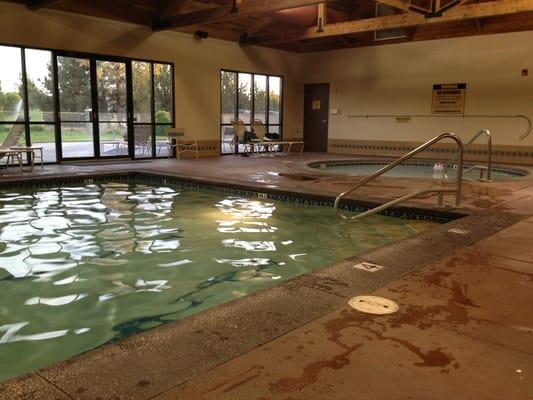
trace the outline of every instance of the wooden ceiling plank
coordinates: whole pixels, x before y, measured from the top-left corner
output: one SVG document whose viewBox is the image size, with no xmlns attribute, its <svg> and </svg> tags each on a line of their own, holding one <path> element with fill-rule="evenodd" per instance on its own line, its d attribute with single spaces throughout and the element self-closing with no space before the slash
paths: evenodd
<svg viewBox="0 0 533 400">
<path fill-rule="evenodd" d="M 261 17 L 255 24 L 250 27 L 246 29 L 246 33 L 249 37 L 253 37 L 268 26 L 274 21 L 273 17 L 268 16 L 266 17 Z"/>
<path fill-rule="evenodd" d="M 261 45 L 267 44 L 282 43 L 336 36 L 380 30 L 439 24 L 472 19 L 507 15 L 533 11 L 533 0 L 499 0 L 489 2 L 465 5 L 453 8 L 441 17 L 427 18 L 421 15 L 413 13 L 405 13 L 396 15 L 349 21 L 326 25 L 322 32 L 317 32 L 315 26 L 301 31 L 283 32 L 259 35 L 251 39 L 249 43 Z"/>
<path fill-rule="evenodd" d="M 183 8 L 193 1 L 191 0 L 170 0 L 165 2 L 164 6 L 159 10 L 157 14 L 157 18 L 164 19 L 180 13 L 183 9 Z"/>
<path fill-rule="evenodd" d="M 30 10 L 37 10 L 43 8 L 52 6 L 52 5 L 66 1 L 67 0 L 26 0 L 26 7 Z"/>
<path fill-rule="evenodd" d="M 388 5 L 394 8 L 408 12 L 413 12 L 421 14 L 426 16 L 431 14 L 431 10 L 426 10 L 425 8 L 419 7 L 415 5 L 410 4 L 410 0 L 380 0 L 376 2 Z"/>
<path fill-rule="evenodd" d="M 230 21 L 239 18 L 252 15 L 262 15 L 270 12 L 318 4 L 324 2 L 324 0 L 254 0 L 256 1 L 243 3 L 235 12 L 232 4 L 204 10 L 177 15 L 157 21 L 152 27 L 154 31 L 177 28 L 220 21 Z"/>
</svg>

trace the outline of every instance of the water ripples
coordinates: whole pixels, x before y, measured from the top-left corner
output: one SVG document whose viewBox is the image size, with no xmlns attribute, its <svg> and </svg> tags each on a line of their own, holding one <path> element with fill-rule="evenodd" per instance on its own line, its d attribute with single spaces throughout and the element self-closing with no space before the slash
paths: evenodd
<svg viewBox="0 0 533 400">
<path fill-rule="evenodd" d="M 109 183 L 108 184 L 53 188 L 34 191 L 0 192 L 0 381 L 19 375 L 67 358 L 103 344 L 192 314 L 270 286 L 335 261 L 412 234 L 413 230 L 402 221 L 384 217 L 376 217 L 363 224 L 332 225 L 332 210 L 227 196 L 217 193 L 133 184 Z"/>
</svg>

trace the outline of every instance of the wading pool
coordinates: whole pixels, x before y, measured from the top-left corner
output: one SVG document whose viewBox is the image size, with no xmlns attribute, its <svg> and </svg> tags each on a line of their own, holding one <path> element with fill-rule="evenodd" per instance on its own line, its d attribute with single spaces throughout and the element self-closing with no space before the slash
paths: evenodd
<svg viewBox="0 0 533 400">
<path fill-rule="evenodd" d="M 354 176 L 366 176 L 372 174 L 381 168 L 389 164 L 392 160 L 340 160 L 336 161 L 320 161 L 309 163 L 309 167 L 322 171 L 334 174 Z M 434 161 L 408 161 L 401 164 L 384 174 L 384 176 L 395 177 L 406 177 L 425 178 L 432 179 L 433 173 Z M 498 167 L 492 166 L 492 180 L 503 180 L 520 178 L 529 175 L 527 171 L 518 168 L 506 167 Z M 464 168 L 464 179 L 477 179 L 480 175 L 480 169 L 471 169 L 471 165 L 467 163 Z M 456 178 L 457 167 L 454 165 L 446 165 L 446 175 L 450 179 Z"/>
<path fill-rule="evenodd" d="M 0 382 L 66 359 L 104 344 L 187 316 L 292 278 L 364 251 L 413 235 L 437 223 L 426 221 L 412 221 L 377 215 L 356 223 L 336 219 L 332 208 L 245 197 L 212 191 L 158 184 L 145 184 L 132 180 L 73 186 L 56 185 L 40 189 L 0 189 Z"/>
</svg>

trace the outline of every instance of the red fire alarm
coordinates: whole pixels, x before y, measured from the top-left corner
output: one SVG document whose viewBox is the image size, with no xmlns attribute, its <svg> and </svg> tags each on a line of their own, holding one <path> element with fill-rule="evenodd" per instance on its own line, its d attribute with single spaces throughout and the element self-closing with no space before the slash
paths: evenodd
<svg viewBox="0 0 533 400">
<path fill-rule="evenodd" d="M 528 69 L 522 69 L 522 76 L 528 76 Z"/>
</svg>

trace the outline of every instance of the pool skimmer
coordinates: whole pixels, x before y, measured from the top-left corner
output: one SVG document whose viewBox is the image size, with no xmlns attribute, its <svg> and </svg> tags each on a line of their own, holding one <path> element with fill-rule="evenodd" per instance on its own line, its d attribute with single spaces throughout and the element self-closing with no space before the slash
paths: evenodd
<svg viewBox="0 0 533 400">
<path fill-rule="evenodd" d="M 399 309 L 398 304 L 393 301 L 389 299 L 384 298 L 375 296 L 358 296 L 349 300 L 348 304 L 353 308 L 358 311 L 369 314 L 380 315 L 384 315 L 396 313 Z"/>
</svg>

